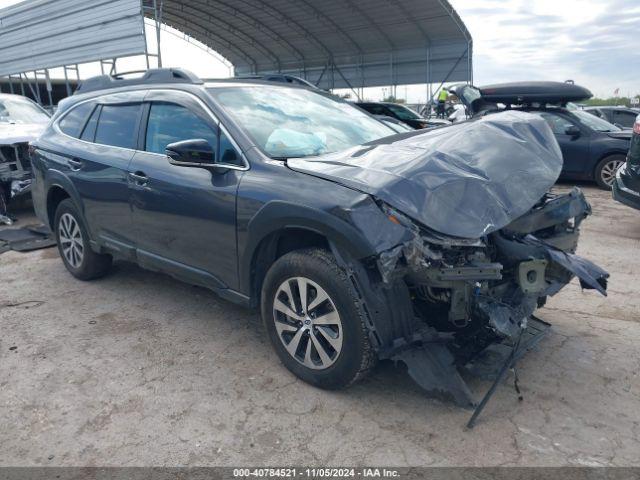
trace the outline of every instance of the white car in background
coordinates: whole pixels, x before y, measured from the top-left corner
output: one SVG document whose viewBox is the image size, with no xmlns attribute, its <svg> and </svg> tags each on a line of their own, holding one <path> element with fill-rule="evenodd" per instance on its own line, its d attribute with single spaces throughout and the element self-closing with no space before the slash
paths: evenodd
<svg viewBox="0 0 640 480">
<path fill-rule="evenodd" d="M 12 224 L 12 221 L 7 212 L 9 201 L 16 196 L 27 193 L 30 189 L 32 174 L 28 151 L 29 142 L 38 138 L 48 124 L 50 117 L 46 111 L 33 101 L 23 96 L 10 94 L 0 94 L 0 223 Z"/>
</svg>

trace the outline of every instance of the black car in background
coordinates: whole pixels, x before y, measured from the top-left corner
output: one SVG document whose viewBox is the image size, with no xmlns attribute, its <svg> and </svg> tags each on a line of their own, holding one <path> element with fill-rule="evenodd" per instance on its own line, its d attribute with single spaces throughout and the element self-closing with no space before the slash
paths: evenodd
<svg viewBox="0 0 640 480">
<path fill-rule="evenodd" d="M 565 179 L 595 181 L 602 189 L 611 189 L 615 179 L 616 171 L 624 163 L 629 149 L 632 132 L 616 126 L 583 110 L 570 110 L 566 108 L 567 103 L 592 97 L 591 91 L 577 85 L 555 82 L 521 82 L 488 86 L 479 88 L 468 85 L 453 86 L 450 90 L 457 95 L 465 105 L 472 116 L 480 116 L 506 110 L 516 110 L 539 114 L 545 119 L 551 128 L 562 150 L 564 161 L 561 177 Z"/>
<path fill-rule="evenodd" d="M 640 110 L 626 107 L 604 106 L 599 106 L 597 107 L 585 107 L 583 110 L 611 123 L 621 128 L 633 128 L 636 118 L 640 114 Z"/>
<path fill-rule="evenodd" d="M 389 102 L 357 102 L 356 105 L 375 116 L 380 116 L 393 117 L 415 129 L 419 129 L 432 128 L 442 126 L 442 120 L 433 120 L 421 117 L 418 113 L 406 106 Z"/>
<path fill-rule="evenodd" d="M 640 115 L 638 115 L 635 122 L 631 144 L 626 163 L 617 171 L 616 180 L 613 186 L 613 195 L 614 199 L 633 208 L 640 209 Z"/>
</svg>

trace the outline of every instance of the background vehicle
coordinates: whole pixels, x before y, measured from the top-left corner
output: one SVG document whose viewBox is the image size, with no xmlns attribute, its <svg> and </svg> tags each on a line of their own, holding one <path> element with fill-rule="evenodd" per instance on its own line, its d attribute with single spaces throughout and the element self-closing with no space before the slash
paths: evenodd
<svg viewBox="0 0 640 480">
<path fill-rule="evenodd" d="M 42 133 L 50 119 L 48 113 L 34 102 L 23 96 L 8 94 L 0 94 L 0 223 L 12 223 L 7 211 L 9 201 L 13 197 L 27 193 L 30 187 L 31 179 L 31 166 L 28 155 L 28 144 Z"/>
<path fill-rule="evenodd" d="M 634 125 L 636 117 L 640 114 L 640 110 L 625 107 L 603 106 L 599 106 L 597 107 L 585 107 L 583 110 L 621 128 L 631 129 Z"/>
<path fill-rule="evenodd" d="M 590 97 L 591 92 L 577 85 L 555 82 L 522 82 L 479 87 L 463 85 L 451 87 L 474 117 L 501 111 L 506 108 L 540 114 L 550 126 L 562 150 L 564 161 L 561 178 L 577 180 L 594 180 L 602 189 L 611 189 L 617 169 L 623 164 L 630 145 L 631 131 L 626 131 L 585 111 L 577 109 L 571 110 L 566 108 L 566 103 Z"/>
<path fill-rule="evenodd" d="M 526 348 L 539 339 L 548 326 L 531 316 L 540 303 L 579 275 L 585 287 L 605 293 L 607 273 L 575 255 L 580 225 L 591 209 L 578 189 L 564 196 L 546 193 L 561 171 L 562 157 L 543 119 L 521 112 L 508 112 L 449 127 L 399 135 L 360 109 L 321 91 L 270 82 L 228 80 L 205 83 L 186 71 L 152 70 L 139 79 L 100 77 L 85 82 L 74 96 L 63 102 L 47 130 L 32 146 L 35 177 L 33 195 L 37 215 L 55 231 L 62 260 L 69 273 L 85 281 L 106 274 L 115 256 L 211 289 L 228 300 L 259 309 L 279 359 L 299 378 L 323 388 L 343 388 L 363 377 L 379 357 L 405 361 L 413 378 L 426 388 L 449 391 L 458 403 L 469 406 L 474 401 L 456 368 L 472 361 L 487 348 L 498 343 L 509 349 Z M 465 160 L 452 165 L 443 160 L 454 154 Z M 478 148 L 479 135 L 492 148 Z M 426 383 L 425 369 L 436 373 Z"/>
<path fill-rule="evenodd" d="M 395 131 L 395 132 L 400 133 L 414 131 L 414 129 L 409 126 L 405 123 L 401 121 L 394 117 L 387 116 L 381 115 L 374 115 L 375 119 L 376 118 Z"/>
<path fill-rule="evenodd" d="M 395 118 L 415 129 L 420 129 L 431 128 L 437 126 L 442 126 L 442 121 L 424 118 L 411 109 L 403 105 L 386 102 L 357 102 L 356 105 L 375 116 L 386 116 Z"/>
<path fill-rule="evenodd" d="M 617 171 L 616 180 L 613 185 L 613 195 L 614 199 L 633 208 L 640 209 L 640 115 L 638 115 L 634 124 L 633 135 L 626 163 Z"/>
</svg>

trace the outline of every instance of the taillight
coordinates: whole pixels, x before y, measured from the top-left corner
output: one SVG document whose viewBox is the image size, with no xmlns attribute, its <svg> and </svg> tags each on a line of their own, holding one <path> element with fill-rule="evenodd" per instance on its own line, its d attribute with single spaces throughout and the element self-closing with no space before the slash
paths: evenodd
<svg viewBox="0 0 640 480">
<path fill-rule="evenodd" d="M 636 119 L 636 121 L 634 125 L 634 133 L 640 135 L 640 114 Z"/>
</svg>

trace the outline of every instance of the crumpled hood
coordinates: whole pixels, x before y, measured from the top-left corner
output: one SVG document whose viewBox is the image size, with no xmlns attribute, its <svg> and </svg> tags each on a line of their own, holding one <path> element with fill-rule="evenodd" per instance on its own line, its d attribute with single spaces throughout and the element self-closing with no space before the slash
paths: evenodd
<svg viewBox="0 0 640 480">
<path fill-rule="evenodd" d="M 562 155 L 557 142 L 546 122 L 539 116 L 522 112 L 508 111 L 485 116 L 477 120 L 413 135 L 394 136 L 344 151 L 311 158 L 290 159 L 286 162 L 291 169 L 331 180 L 374 196 L 431 229 L 450 236 L 475 239 L 504 227 L 530 210 L 558 179 L 563 163 Z"/>
<path fill-rule="evenodd" d="M 47 125 L 46 123 L 34 124 L 14 124 L 0 123 L 0 144 L 9 145 L 19 143 L 26 143 L 37 139 L 45 129 Z"/>
</svg>

